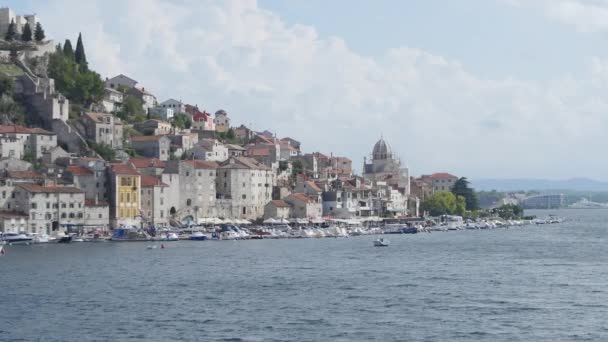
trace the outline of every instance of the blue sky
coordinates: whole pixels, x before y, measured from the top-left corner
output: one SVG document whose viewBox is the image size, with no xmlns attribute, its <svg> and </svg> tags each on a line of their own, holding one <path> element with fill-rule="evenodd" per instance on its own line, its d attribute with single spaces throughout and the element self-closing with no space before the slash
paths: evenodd
<svg viewBox="0 0 608 342">
<path fill-rule="evenodd" d="M 120 73 L 133 77 L 162 100 L 171 97 L 194 103 L 211 112 L 226 108 L 235 125 L 252 123 L 254 129 L 269 129 L 302 140 L 304 149 L 349 156 L 358 168 L 382 133 L 414 175 L 445 171 L 474 178 L 501 178 L 524 177 L 561 178 L 584 176 L 607 180 L 608 161 L 603 161 L 605 133 L 608 129 L 608 1 L 589 0 L 412 0 L 408 1 L 232 0 L 111 0 L 99 1 L 54 0 L 48 1 L 5 1 L 1 3 L 23 12 L 38 12 L 48 34 L 60 41 L 83 32 L 90 64 L 105 77 Z"/>
</svg>

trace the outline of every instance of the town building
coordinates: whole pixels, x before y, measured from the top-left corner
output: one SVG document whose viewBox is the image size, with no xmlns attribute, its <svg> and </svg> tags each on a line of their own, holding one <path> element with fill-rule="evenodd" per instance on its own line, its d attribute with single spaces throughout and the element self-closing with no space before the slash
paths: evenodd
<svg viewBox="0 0 608 342">
<path fill-rule="evenodd" d="M 364 159 L 363 172 L 363 177 L 368 180 L 373 181 L 384 181 L 399 188 L 403 188 L 406 196 L 409 195 L 410 189 L 409 180 L 409 172 L 408 168 L 402 166 L 400 160 L 394 157 L 389 145 L 382 137 L 378 142 L 374 145 L 370 162 L 368 163 L 367 159 Z"/>
<path fill-rule="evenodd" d="M 98 144 L 105 144 L 113 148 L 122 148 L 123 144 L 123 126 L 120 119 L 111 114 L 105 113 L 85 112 L 81 120 L 84 127 L 84 131 L 86 138 Z"/>
<path fill-rule="evenodd" d="M 276 219 L 287 219 L 291 217 L 291 206 L 286 202 L 282 200 L 273 200 L 269 202 L 264 206 L 264 218 L 267 219 L 271 218 Z"/>
<path fill-rule="evenodd" d="M 564 206 L 564 194 L 544 194 L 542 195 L 533 196 L 523 199 L 521 203 L 524 209 L 556 209 L 560 208 Z"/>
<path fill-rule="evenodd" d="M 250 142 L 251 138 L 252 140 L 255 135 L 255 132 L 244 125 L 240 125 L 240 126 L 234 129 L 235 138 L 242 142 L 246 144 Z"/>
<path fill-rule="evenodd" d="M 84 221 L 84 205 L 85 201 L 84 194 L 80 189 L 73 187 L 46 186 L 30 183 L 22 183 L 15 186 L 15 195 L 12 201 L 14 205 L 12 207 L 14 211 L 25 213 L 29 218 L 29 226 L 26 231 L 30 233 L 44 233 L 49 234 L 53 231 L 61 230 L 65 231 L 69 228 L 74 228 L 78 229 L 82 228 Z"/>
<path fill-rule="evenodd" d="M 193 148 L 189 150 L 188 155 L 191 159 L 196 159 L 210 161 L 214 161 L 221 162 L 227 160 L 229 156 L 228 148 L 224 145 L 218 141 L 214 139 L 203 139 L 196 144 Z"/>
<path fill-rule="evenodd" d="M 134 87 L 127 90 L 127 93 L 132 96 L 133 96 L 141 101 L 143 110 L 147 113 L 158 104 L 155 96 L 143 87 L 141 88 Z"/>
<path fill-rule="evenodd" d="M 52 149 L 57 146 L 57 135 L 55 134 L 40 128 L 31 128 L 15 125 L 0 125 L 0 144 L 6 144 L 7 151 L 2 152 L 4 158 L 4 153 L 9 154 L 5 157 L 10 157 L 11 151 L 16 159 L 20 152 L 23 154 L 29 153 L 37 159 L 42 157 L 45 152 Z M 18 143 L 22 144 L 23 148 L 23 152 L 20 151 L 22 150 L 14 145 Z"/>
<path fill-rule="evenodd" d="M 138 83 L 137 81 L 129 77 L 122 74 L 120 74 L 116 76 L 111 78 L 106 78 L 105 85 L 106 88 L 117 90 L 120 88 L 131 89 L 129 88 L 134 88 Z"/>
<path fill-rule="evenodd" d="M 29 224 L 29 217 L 25 214 L 20 212 L 10 211 L 6 211 L 0 210 L 0 232 L 7 233 L 15 233 L 24 232 L 28 230 Z"/>
<path fill-rule="evenodd" d="M 163 106 L 156 105 L 156 106 L 150 109 L 149 111 L 151 116 L 159 118 L 163 120 L 170 120 L 174 117 L 175 113 L 173 109 L 174 108 L 161 107 Z"/>
<path fill-rule="evenodd" d="M 302 193 L 293 193 L 282 200 L 289 204 L 291 208 L 290 213 L 290 217 L 295 218 L 306 218 L 310 219 L 322 217 L 322 205 L 318 198 L 314 198 Z"/>
<path fill-rule="evenodd" d="M 167 136 L 131 136 L 131 145 L 136 152 L 138 154 L 145 157 L 152 158 L 157 158 L 163 161 L 167 161 L 170 157 L 170 153 L 171 141 Z"/>
<path fill-rule="evenodd" d="M 225 145 L 228 151 L 229 157 L 240 157 L 245 155 L 246 149 L 241 146 L 233 144 L 227 144 Z"/>
<path fill-rule="evenodd" d="M 174 114 L 178 114 L 183 113 L 181 114 L 186 114 L 186 105 L 182 102 L 171 98 L 160 103 L 158 107 L 166 108 L 170 108 L 172 109 Z"/>
<path fill-rule="evenodd" d="M 217 193 L 218 195 L 217 206 L 218 215 L 222 217 L 238 218 L 243 219 L 257 219 L 263 217 L 265 205 L 271 200 L 272 190 L 274 183 L 274 174 L 270 168 L 260 163 L 253 159 L 244 157 L 232 157 L 226 161 L 221 163 L 217 171 Z"/>
<path fill-rule="evenodd" d="M 110 216 L 110 224 L 113 229 L 121 226 L 130 227 L 140 227 L 141 223 L 141 177 L 138 171 L 130 164 L 110 164 L 108 168 Z"/>
<path fill-rule="evenodd" d="M 15 30 L 17 34 L 22 34 L 24 28 L 26 24 L 31 28 L 32 34 L 35 30 L 36 26 L 39 21 L 36 15 L 37 14 L 18 15 L 11 9 L 7 7 L 2 7 L 0 10 L 0 35 L 3 40 L 8 31 L 9 26 L 11 23 L 15 23 Z"/>
<path fill-rule="evenodd" d="M 430 175 L 422 175 L 421 180 L 431 185 L 433 193 L 444 191 L 451 191 L 453 187 L 458 179 L 458 177 L 448 173 L 435 173 Z"/>
<path fill-rule="evenodd" d="M 0 136 L 0 158 L 9 158 L 22 159 L 24 155 L 24 149 L 25 147 L 22 141 L 21 141 L 15 137 L 9 136 Z"/>
<path fill-rule="evenodd" d="M 81 157 L 80 158 L 76 158 L 70 161 L 72 165 L 82 167 L 93 172 L 93 179 L 91 180 L 91 184 L 87 184 L 85 194 L 87 199 L 91 199 L 95 200 L 109 202 L 109 184 L 106 169 L 106 161 L 102 159 Z M 66 170 L 69 170 L 69 166 L 66 166 Z"/>
<path fill-rule="evenodd" d="M 222 109 L 221 109 L 217 111 L 216 110 L 214 122 L 216 132 L 222 133 L 227 132 L 230 128 L 230 119 L 226 111 Z"/>
<path fill-rule="evenodd" d="M 167 227 L 169 224 L 170 212 L 170 204 L 166 196 L 166 190 L 168 189 L 168 185 L 162 182 L 159 177 L 147 175 L 143 175 L 141 178 L 141 195 L 142 221 L 151 226 L 158 227 Z"/>
<path fill-rule="evenodd" d="M 196 130 L 211 131 L 215 131 L 215 126 L 214 121 L 211 115 L 205 111 L 201 112 L 197 110 L 192 116 L 192 129 Z"/>
<path fill-rule="evenodd" d="M 151 119 L 145 121 L 141 123 L 135 123 L 134 128 L 145 135 L 166 135 L 172 133 L 172 126 L 169 122 L 161 120 L 155 119 Z"/>
<path fill-rule="evenodd" d="M 110 213 L 109 206 L 108 202 L 100 200 L 94 199 L 85 199 L 85 208 L 84 227 L 85 231 L 91 232 L 100 231 L 108 231 L 110 228 Z"/>
<path fill-rule="evenodd" d="M 165 162 L 157 158 L 131 158 L 128 162 L 135 167 L 142 176 L 144 175 L 157 176 L 161 176 L 165 168 Z"/>
<path fill-rule="evenodd" d="M 104 92 L 104 96 L 101 103 L 106 113 L 115 113 L 121 110 L 124 98 L 123 93 L 117 90 L 110 88 L 105 87 Z"/>
</svg>

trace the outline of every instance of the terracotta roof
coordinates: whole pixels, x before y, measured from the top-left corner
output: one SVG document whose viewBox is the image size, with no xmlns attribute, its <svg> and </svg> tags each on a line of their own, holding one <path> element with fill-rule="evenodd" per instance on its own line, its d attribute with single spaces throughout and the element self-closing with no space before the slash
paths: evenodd
<svg viewBox="0 0 608 342">
<path fill-rule="evenodd" d="M 130 160 L 129 158 L 129 163 L 133 164 L 137 169 L 144 168 L 152 167 L 157 168 L 164 168 L 165 166 L 165 162 L 157 158 L 131 158 Z"/>
<path fill-rule="evenodd" d="M 141 178 L 141 187 L 146 188 L 158 186 L 165 187 L 169 186 L 168 185 L 162 182 L 158 177 L 147 175 L 142 175 Z"/>
<path fill-rule="evenodd" d="M 294 193 L 290 195 L 289 194 L 288 198 L 294 198 L 307 203 L 312 201 L 311 200 L 310 197 L 302 193 Z"/>
<path fill-rule="evenodd" d="M 211 119 L 211 114 L 204 111 L 202 112 L 198 111 L 198 112 L 194 114 L 192 120 L 195 121 L 205 121 L 205 122 Z"/>
<path fill-rule="evenodd" d="M 104 207 L 109 205 L 106 201 L 102 200 L 97 201 L 97 204 L 96 201 L 93 199 L 85 199 L 85 207 Z"/>
<path fill-rule="evenodd" d="M 213 161 L 190 160 L 189 160 L 187 160 L 184 162 L 190 165 L 196 169 L 217 169 L 219 166 L 219 164 Z"/>
<path fill-rule="evenodd" d="M 458 177 L 448 173 L 435 173 L 429 176 L 428 177 L 428 178 L 435 179 L 457 179 Z"/>
<path fill-rule="evenodd" d="M 8 171 L 7 174 L 7 178 L 22 179 L 42 179 L 43 177 L 41 174 L 33 171 Z"/>
<path fill-rule="evenodd" d="M 71 165 L 67 167 L 67 171 L 71 172 L 73 175 L 84 176 L 88 175 L 92 175 L 94 174 L 91 170 L 87 168 L 82 166 Z"/>
<path fill-rule="evenodd" d="M 271 204 L 278 208 L 283 208 L 290 207 L 290 205 L 284 201 L 282 200 L 273 200 L 272 199 Z"/>
<path fill-rule="evenodd" d="M 16 125 L 0 125 L 0 134 L 3 133 L 10 133 L 31 134 L 35 134 L 54 135 L 54 133 L 45 130 L 41 128 L 30 128 L 22 126 Z"/>
<path fill-rule="evenodd" d="M 104 117 L 105 118 L 112 117 L 114 116 L 112 114 L 95 112 L 85 112 L 85 116 L 89 117 L 91 120 L 99 122 L 103 122 Z"/>
<path fill-rule="evenodd" d="M 115 164 L 109 164 L 109 166 L 115 174 L 120 175 L 139 175 L 139 173 L 132 165 L 128 164 L 117 163 Z"/>
<path fill-rule="evenodd" d="M 246 152 L 248 156 L 267 156 L 271 154 L 269 148 L 253 148 L 246 151 Z"/>
<path fill-rule="evenodd" d="M 29 192 L 34 193 L 83 193 L 82 190 L 75 187 L 67 187 L 47 186 L 43 186 L 36 184 L 26 183 L 16 185 L 22 188 Z"/>
<path fill-rule="evenodd" d="M 317 192 L 321 192 L 322 190 L 312 181 L 307 181 L 306 183 L 307 187 L 308 187 L 313 190 Z"/>
<path fill-rule="evenodd" d="M 270 168 L 252 158 L 242 157 L 232 157 L 221 164 L 220 168 L 225 169 L 243 169 L 264 170 L 271 170 Z"/>
</svg>

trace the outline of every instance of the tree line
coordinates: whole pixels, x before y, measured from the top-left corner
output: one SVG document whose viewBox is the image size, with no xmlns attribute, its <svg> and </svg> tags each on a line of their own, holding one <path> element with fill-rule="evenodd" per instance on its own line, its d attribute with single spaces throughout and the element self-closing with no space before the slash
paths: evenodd
<svg viewBox="0 0 608 342">
<path fill-rule="evenodd" d="M 44 30 L 39 22 L 37 23 L 33 32 L 28 22 L 23 26 L 21 36 L 17 31 L 16 22 L 15 24 L 14 18 L 9 25 L 5 37 L 5 41 L 16 41 L 20 40 L 24 42 L 30 42 L 34 40 L 37 42 L 42 42 L 46 38 Z"/>
</svg>

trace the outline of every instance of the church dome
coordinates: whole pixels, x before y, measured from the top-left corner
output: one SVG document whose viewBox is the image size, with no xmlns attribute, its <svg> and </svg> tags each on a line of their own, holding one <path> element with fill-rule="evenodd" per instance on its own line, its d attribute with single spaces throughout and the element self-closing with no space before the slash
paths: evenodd
<svg viewBox="0 0 608 342">
<path fill-rule="evenodd" d="M 388 159 L 392 157 L 390 147 L 384 140 L 382 137 L 374 146 L 372 154 L 374 160 L 377 160 Z"/>
</svg>

